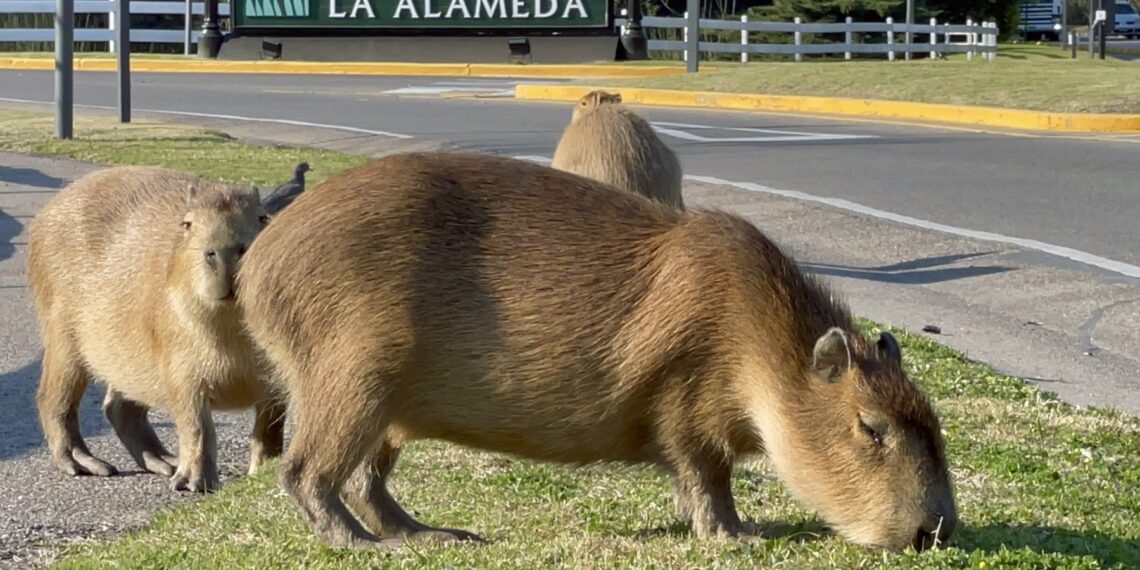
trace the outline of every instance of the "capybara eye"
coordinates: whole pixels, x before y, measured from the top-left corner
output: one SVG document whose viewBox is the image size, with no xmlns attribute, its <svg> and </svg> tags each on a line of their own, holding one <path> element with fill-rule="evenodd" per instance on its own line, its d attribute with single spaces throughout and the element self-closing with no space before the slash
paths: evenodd
<svg viewBox="0 0 1140 570">
<path fill-rule="evenodd" d="M 241 256 L 245 254 L 247 250 L 246 246 L 243 245 L 238 247 L 238 255 Z"/>
<path fill-rule="evenodd" d="M 859 423 L 860 429 L 878 445 L 883 445 L 883 436 L 860 418 Z"/>
<path fill-rule="evenodd" d="M 189 229 L 192 225 L 190 221 L 182 221 L 180 224 L 183 229 Z"/>
<path fill-rule="evenodd" d="M 268 223 L 270 219 L 268 215 L 263 215 L 259 217 L 259 222 L 264 225 Z"/>
<path fill-rule="evenodd" d="M 213 250 L 209 250 L 205 252 L 205 257 L 208 262 L 212 262 L 215 260 L 216 256 L 216 252 Z"/>
</svg>

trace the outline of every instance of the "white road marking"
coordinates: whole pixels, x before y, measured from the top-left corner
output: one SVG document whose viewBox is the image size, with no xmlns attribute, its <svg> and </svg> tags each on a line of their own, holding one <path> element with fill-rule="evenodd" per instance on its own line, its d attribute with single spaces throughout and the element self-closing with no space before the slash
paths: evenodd
<svg viewBox="0 0 1140 570">
<path fill-rule="evenodd" d="M 775 142 L 840 140 L 878 138 L 877 135 L 831 134 L 753 128 L 687 124 L 688 123 L 656 122 L 650 122 L 657 132 L 681 139 L 697 142 L 724 143 L 733 142 Z M 702 131 L 714 130 L 749 133 L 755 133 L 762 136 L 730 137 L 721 137 L 705 136 L 688 131 Z"/>
<path fill-rule="evenodd" d="M 137 108 L 132 108 L 134 112 L 154 113 L 212 118 L 253 122 L 270 123 L 331 129 L 402 139 L 415 138 L 411 135 L 347 126 L 326 124 L 284 119 L 275 119 L 219 114 Z M 11 98 L 0 98 L 0 101 L 5 101 L 36 104 L 52 104 L 52 102 L 30 100 Z M 74 107 L 79 107 L 114 110 L 118 107 L 110 106 L 75 104 Z"/>
<path fill-rule="evenodd" d="M 1140 279 L 1140 267 L 1095 255 L 1087 252 L 1030 239 L 1007 236 L 1000 234 L 957 227 L 876 209 L 843 199 L 817 196 L 797 191 L 778 189 L 753 183 L 731 181 L 715 177 L 696 175 L 684 175 L 685 179 L 708 184 L 728 186 L 749 191 L 770 194 L 803 201 L 818 203 L 853 212 L 906 225 L 968 238 L 1011 245 L 1046 253 L 1110 271 L 1128 277 Z M 551 158 L 534 155 L 518 155 L 513 158 L 546 164 L 551 162 Z"/>
</svg>

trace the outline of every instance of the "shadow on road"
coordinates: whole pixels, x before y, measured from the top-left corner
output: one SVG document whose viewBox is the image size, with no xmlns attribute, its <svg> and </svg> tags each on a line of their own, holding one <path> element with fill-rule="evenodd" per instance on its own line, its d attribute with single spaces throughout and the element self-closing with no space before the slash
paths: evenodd
<svg viewBox="0 0 1140 570">
<path fill-rule="evenodd" d="M 923 285 L 1007 272 L 1017 268 L 1001 266 L 976 266 L 929 269 L 937 266 L 950 264 L 961 260 L 988 254 L 992 252 L 961 254 L 928 257 L 889 265 L 874 267 L 853 267 L 829 264 L 805 263 L 800 264 L 807 272 L 835 277 L 842 277 L 889 283 L 916 285 Z"/>
<path fill-rule="evenodd" d="M 6 182 L 40 188 L 55 189 L 63 188 L 67 181 L 63 179 L 45 174 L 38 169 L 13 167 L 0 165 L 0 182 Z"/>
<path fill-rule="evenodd" d="M 0 373 L 0 408 L 3 412 L 3 419 L 0 423 L 0 461 L 22 455 L 45 445 L 36 410 L 35 397 L 41 370 L 41 360 L 37 360 L 19 369 Z M 104 390 L 101 385 L 93 382 L 88 386 L 79 406 L 80 431 L 86 439 L 109 430 L 110 426 L 103 417 L 101 406 Z"/>
<path fill-rule="evenodd" d="M 13 255 L 15 248 L 12 240 L 22 232 L 23 225 L 16 219 L 0 208 L 0 261 L 6 260 Z"/>
</svg>

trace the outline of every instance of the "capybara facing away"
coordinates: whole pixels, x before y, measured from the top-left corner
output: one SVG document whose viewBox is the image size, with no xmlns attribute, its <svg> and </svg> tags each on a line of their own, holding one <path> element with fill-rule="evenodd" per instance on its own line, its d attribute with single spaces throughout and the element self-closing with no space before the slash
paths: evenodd
<svg viewBox="0 0 1140 570">
<path fill-rule="evenodd" d="M 218 486 L 216 435 L 210 409 L 257 408 L 250 456 L 250 472 L 265 459 L 279 454 L 283 445 L 283 403 L 269 396 L 255 349 L 244 331 L 234 297 L 234 277 L 239 258 L 268 221 L 255 188 L 213 183 L 178 171 L 151 167 L 112 167 L 90 173 L 61 190 L 35 217 L 29 227 L 28 279 L 44 345 L 43 368 L 37 396 L 40 419 L 54 464 L 68 474 L 114 475 L 116 468 L 91 454 L 78 430 L 77 407 L 89 380 L 96 377 L 108 384 L 103 410 L 124 445 L 141 468 L 171 477 L 171 488 L 206 492 Z M 146 415 L 153 406 L 170 410 L 178 435 L 178 458 L 173 457 L 160 442 Z"/>
<path fill-rule="evenodd" d="M 569 124 L 565 128 L 555 149 L 550 166 L 609 184 L 683 209 L 682 188 L 682 167 L 676 155 L 658 136 L 648 121 L 624 106 L 620 95 L 598 90 L 594 90 L 581 97 L 575 104 Z"/>
<path fill-rule="evenodd" d="M 279 479 L 317 535 L 335 545 L 397 544 L 410 538 L 475 538 L 465 531 L 429 528 L 408 515 L 385 489 L 402 444 L 431 437 L 471 447 L 573 465 L 601 462 L 654 463 L 674 475 L 676 511 L 701 536 L 746 534 L 734 506 L 730 483 L 733 461 L 743 454 L 765 452 L 790 491 L 851 541 L 892 549 L 949 539 L 957 520 L 937 415 L 902 369 L 899 345 L 888 332 L 871 342 L 858 333 L 848 312 L 748 221 L 725 212 L 675 209 L 581 177 L 508 158 L 455 153 L 394 154 L 339 173 L 302 195 L 261 234 L 243 261 L 237 297 L 252 336 L 285 383 L 297 428 L 280 466 Z"/>
</svg>

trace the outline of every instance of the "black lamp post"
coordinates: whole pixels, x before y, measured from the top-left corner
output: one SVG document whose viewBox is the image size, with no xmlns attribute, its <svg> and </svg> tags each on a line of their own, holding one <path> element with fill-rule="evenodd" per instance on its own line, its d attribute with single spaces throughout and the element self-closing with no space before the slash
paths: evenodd
<svg viewBox="0 0 1140 570">
<path fill-rule="evenodd" d="M 202 32 L 198 40 L 198 54 L 200 58 L 217 58 L 223 39 L 218 21 L 218 0 L 205 0 L 205 11 Z"/>
<path fill-rule="evenodd" d="M 627 0 L 629 19 L 626 25 L 626 30 L 620 39 L 628 60 L 648 60 L 648 40 L 641 24 L 641 11 L 640 0 Z"/>
</svg>

